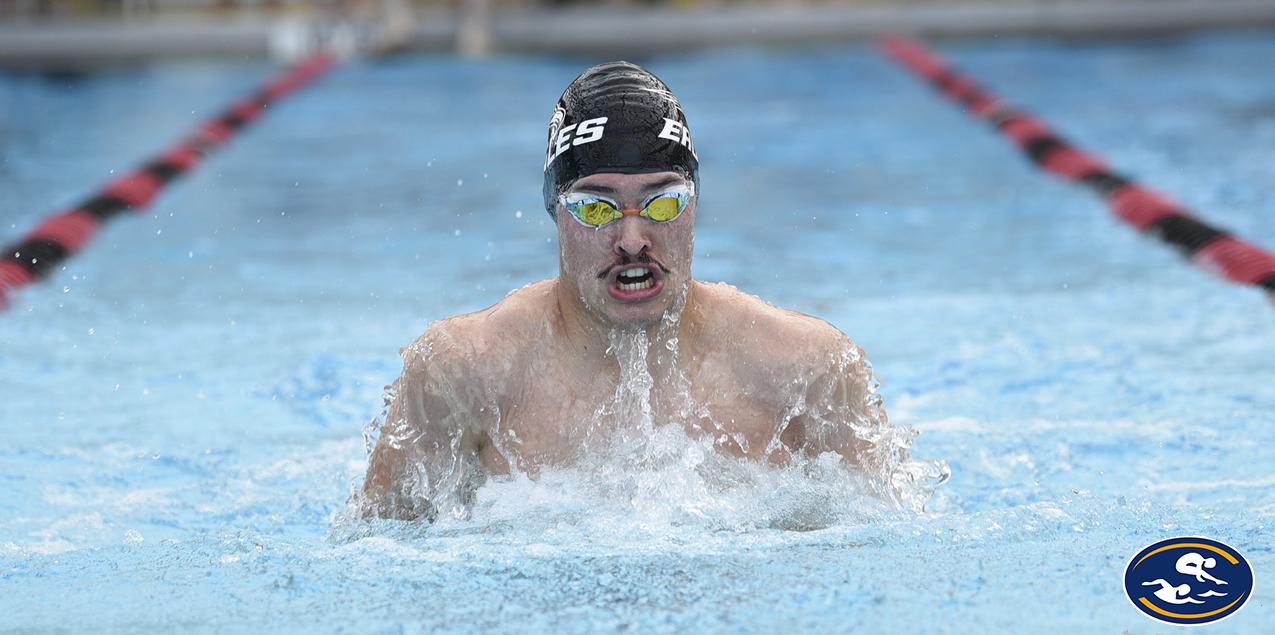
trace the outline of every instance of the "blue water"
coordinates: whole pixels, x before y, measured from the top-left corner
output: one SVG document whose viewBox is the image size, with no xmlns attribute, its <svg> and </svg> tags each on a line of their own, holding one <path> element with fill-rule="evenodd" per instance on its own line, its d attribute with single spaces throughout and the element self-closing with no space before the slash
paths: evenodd
<svg viewBox="0 0 1275 635">
<path fill-rule="evenodd" d="M 1092 195 L 1039 173 L 1002 140 L 865 46 L 787 51 L 740 50 L 641 60 L 676 90 L 688 114 L 703 167 L 695 273 L 830 321 L 863 347 L 874 364 L 891 420 L 920 430 L 912 456 L 947 459 L 954 473 L 921 514 L 885 509 L 813 471 L 755 476 L 757 485 L 710 495 L 612 497 L 573 472 L 485 485 L 472 520 L 429 525 L 343 522 L 344 502 L 366 468 L 362 426 L 381 410 L 381 391 L 401 370 L 397 352 L 436 318 L 486 307 L 520 285 L 556 274 L 556 235 L 541 208 L 539 174 L 548 115 L 561 89 L 593 60 L 506 57 L 476 63 L 443 56 L 349 64 L 278 106 L 140 215 L 113 221 L 88 249 L 0 316 L 0 630 L 11 632 L 564 632 L 1165 633 L 1183 630 L 1146 619 L 1123 597 L 1121 571 L 1137 550 L 1163 537 L 1203 534 L 1246 554 L 1258 578 L 1252 601 L 1208 633 L 1262 633 L 1272 621 L 1270 524 L 1275 521 L 1275 307 L 1257 290 L 1225 284 L 1115 221 Z M 1275 122 L 1275 32 L 1251 32 L 1123 42 L 1004 39 L 943 44 L 942 51 L 992 88 L 1056 124 L 1066 136 L 1221 226 L 1275 249 Z M 269 75 L 268 64 L 174 63 L 74 77 L 0 74 L 0 237 L 10 243 L 47 212 L 76 203 Z M 793 526 L 824 509 L 839 510 L 799 532 Z"/>
</svg>

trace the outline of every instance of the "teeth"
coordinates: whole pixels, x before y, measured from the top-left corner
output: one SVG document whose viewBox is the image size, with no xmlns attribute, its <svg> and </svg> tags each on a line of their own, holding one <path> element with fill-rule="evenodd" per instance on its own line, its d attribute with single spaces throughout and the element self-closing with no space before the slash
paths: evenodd
<svg viewBox="0 0 1275 635">
<path fill-rule="evenodd" d="M 655 282 L 654 277 L 650 269 L 645 267 L 635 267 L 620 272 L 617 277 L 616 285 L 620 290 L 629 291 L 634 291 L 652 288 Z M 630 280 L 633 282 L 625 282 L 625 280 Z"/>
<path fill-rule="evenodd" d="M 628 277 L 635 278 L 650 274 L 650 269 L 643 267 L 638 267 L 626 270 L 619 273 L 619 277 Z"/>
<path fill-rule="evenodd" d="M 617 286 L 622 290 L 631 291 L 646 289 L 653 287 L 654 283 L 653 278 L 640 283 L 629 283 L 617 282 Z"/>
</svg>

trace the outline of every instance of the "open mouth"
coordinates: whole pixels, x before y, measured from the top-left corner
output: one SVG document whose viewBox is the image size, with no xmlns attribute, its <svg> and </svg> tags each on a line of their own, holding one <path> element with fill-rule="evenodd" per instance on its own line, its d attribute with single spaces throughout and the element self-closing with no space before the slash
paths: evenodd
<svg viewBox="0 0 1275 635">
<path fill-rule="evenodd" d="M 619 289 L 626 291 L 636 291 L 653 287 L 655 282 L 654 275 L 649 268 L 640 266 L 622 271 L 617 275 L 616 283 Z"/>
<path fill-rule="evenodd" d="M 657 296 L 662 289 L 662 272 L 653 264 L 635 264 L 618 268 L 613 272 L 611 282 L 608 286 L 608 290 L 611 296 L 619 301 L 630 302 L 643 301 Z"/>
</svg>

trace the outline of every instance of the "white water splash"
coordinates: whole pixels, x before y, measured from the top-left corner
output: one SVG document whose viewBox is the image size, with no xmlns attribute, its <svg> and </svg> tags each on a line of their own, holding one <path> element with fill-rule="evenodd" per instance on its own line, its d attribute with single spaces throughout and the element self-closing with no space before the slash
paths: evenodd
<svg viewBox="0 0 1275 635">
<path fill-rule="evenodd" d="M 812 455 L 797 451 L 783 466 L 737 457 L 724 449 L 725 427 L 714 421 L 708 407 L 692 398 L 690 378 L 679 369 L 678 312 L 670 311 L 653 332 L 612 330 L 606 354 L 619 366 L 619 379 L 612 397 L 600 404 L 589 419 L 577 423 L 582 451 L 569 467 L 545 467 L 530 476 L 514 468 L 512 476 L 485 476 L 474 462 L 460 455 L 459 432 L 441 436 L 451 441 L 450 459 L 439 466 L 414 466 L 412 494 L 432 502 L 439 525 L 483 531 L 496 527 L 577 525 L 582 530 L 610 531 L 617 527 L 696 526 L 711 530 L 818 529 L 840 522 L 862 523 L 901 513 L 919 513 L 949 472 L 945 462 L 913 460 L 907 452 L 917 432 L 887 422 L 870 364 L 849 340 L 835 355 L 838 374 L 861 374 L 868 388 L 862 404 L 844 403 L 844 390 L 814 386 L 804 377 L 789 378 L 782 384 L 789 401 L 782 420 L 803 416 L 809 440 L 828 446 L 851 443 L 857 449 L 853 462 L 832 451 Z M 392 386 L 386 396 L 386 411 L 364 429 L 369 448 L 381 427 L 394 431 L 377 442 L 406 442 L 412 434 L 399 423 L 385 427 L 394 395 Z M 519 465 L 515 447 L 504 443 L 499 449 L 511 466 Z M 765 453 L 783 446 L 777 426 Z M 350 516 L 363 515 L 354 496 Z M 733 440 L 747 452 L 747 441 L 739 434 Z M 687 434 L 709 423 L 703 434 Z M 446 427 L 459 430 L 459 422 L 451 421 Z"/>
</svg>

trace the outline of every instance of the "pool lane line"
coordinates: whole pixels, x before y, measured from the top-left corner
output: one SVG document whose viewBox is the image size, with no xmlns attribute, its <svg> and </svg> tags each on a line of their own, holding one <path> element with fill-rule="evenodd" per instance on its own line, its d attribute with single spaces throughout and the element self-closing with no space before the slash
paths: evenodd
<svg viewBox="0 0 1275 635">
<path fill-rule="evenodd" d="M 1177 248 L 1195 264 L 1208 271 L 1234 282 L 1262 287 L 1275 298 L 1275 256 L 1261 247 L 1197 219 L 1168 197 L 1144 187 L 1129 178 L 1112 172 L 1102 159 L 1076 148 L 1062 139 L 1041 119 L 1010 106 L 999 97 L 983 89 L 972 79 L 958 71 L 940 55 L 913 39 L 897 35 L 881 37 L 878 43 L 884 53 L 922 77 L 949 98 L 960 103 L 975 116 L 987 122 L 1004 134 L 1044 170 L 1062 178 L 1088 187 L 1102 197 L 1116 216 L 1138 230 Z"/>
<path fill-rule="evenodd" d="M 265 108 L 331 69 L 337 58 L 323 50 L 272 76 L 252 95 L 232 103 L 223 113 L 200 124 L 184 140 L 145 163 L 141 168 L 108 183 L 94 196 L 75 208 L 48 216 L 19 242 L 8 246 L 0 255 L 0 310 L 6 307 L 15 289 L 42 279 L 68 258 L 83 249 L 105 223 L 125 210 L 143 210 L 170 181 L 194 168 L 213 151 L 227 144 L 236 132 L 259 117 Z"/>
</svg>

